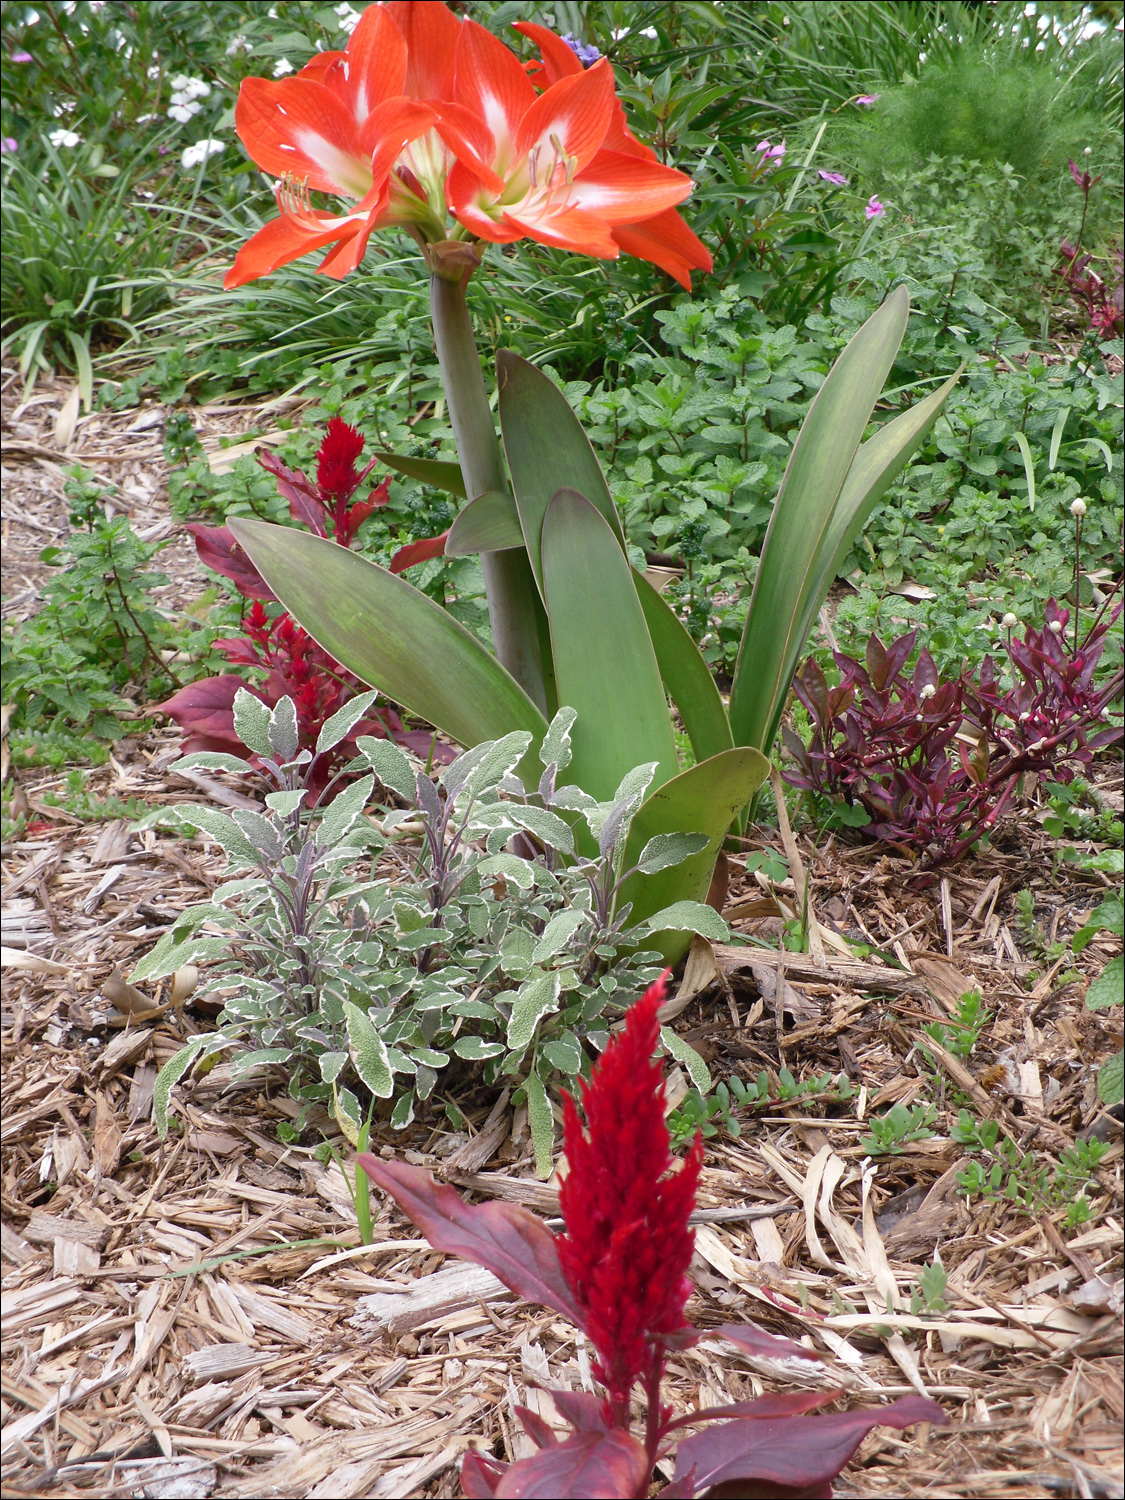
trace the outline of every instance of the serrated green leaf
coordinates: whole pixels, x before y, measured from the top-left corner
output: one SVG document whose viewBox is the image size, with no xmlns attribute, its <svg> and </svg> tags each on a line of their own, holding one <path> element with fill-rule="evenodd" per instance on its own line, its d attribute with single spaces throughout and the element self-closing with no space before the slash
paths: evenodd
<svg viewBox="0 0 1125 1500">
<path fill-rule="evenodd" d="M 533 806 L 521 807 L 515 804 L 505 805 L 505 816 L 514 824 L 530 832 L 549 848 L 571 855 L 575 852 L 573 831 L 565 821 L 548 810 Z"/>
<path fill-rule="evenodd" d="M 367 759 L 379 781 L 385 786 L 410 802 L 415 801 L 416 791 L 415 773 L 404 752 L 390 740 L 371 736 L 360 736 L 356 746 Z"/>
<path fill-rule="evenodd" d="M 394 1091 L 394 1082 L 386 1047 L 366 1013 L 350 1002 L 344 1001 L 343 1006 L 351 1056 L 360 1078 L 377 1098 L 390 1098 Z"/>
<path fill-rule="evenodd" d="M 712 1078 L 704 1061 L 698 1052 L 669 1027 L 663 1025 L 660 1029 L 660 1039 L 672 1057 L 686 1068 L 694 1086 L 703 1094 L 710 1092 L 712 1085 Z"/>
<path fill-rule="evenodd" d="M 183 803 L 172 806 L 173 814 L 210 836 L 235 862 L 257 864 L 261 861 L 258 852 L 231 818 L 213 809 L 198 804 Z"/>
<path fill-rule="evenodd" d="M 290 791 L 277 791 L 267 794 L 265 798 L 265 805 L 273 812 L 282 817 L 288 817 L 299 808 L 308 794 L 306 789 Z"/>
<path fill-rule="evenodd" d="M 1096 1011 L 1125 1003 L 1125 956 L 1118 955 L 1107 963 L 1101 973 L 1090 985 L 1087 991 L 1085 1004 L 1088 1010 Z"/>
<path fill-rule="evenodd" d="M 536 1176 L 544 1180 L 551 1175 L 554 1138 L 554 1118 L 544 1084 L 538 1074 L 532 1070 L 525 1080 L 523 1085 L 527 1097 L 528 1119 L 536 1161 Z"/>
<path fill-rule="evenodd" d="M 539 756 L 541 762 L 545 767 L 554 764 L 560 772 L 566 769 L 572 757 L 571 732 L 576 716 L 576 711 L 572 708 L 564 705 L 555 713 L 540 747 Z"/>
<path fill-rule="evenodd" d="M 177 941 L 177 933 L 164 933 L 148 954 L 144 956 L 134 968 L 130 977 L 131 982 L 159 979 L 172 974 L 179 968 L 187 964 L 200 964 L 230 956 L 231 938 L 214 936 L 194 937 L 185 934 L 182 941 Z"/>
<path fill-rule="evenodd" d="M 340 791 L 325 810 L 317 829 L 317 843 L 324 847 L 333 847 L 341 842 L 361 815 L 372 794 L 375 779 L 373 775 L 366 775 Z"/>
<path fill-rule="evenodd" d="M 533 951 L 532 960 L 535 964 L 543 964 L 567 947 L 575 932 L 588 920 L 589 914 L 583 910 L 569 909 L 559 913 L 547 923 Z"/>
<path fill-rule="evenodd" d="M 377 691 L 369 691 L 351 699 L 325 721 L 319 732 L 316 747 L 316 754 L 326 753 L 345 740 L 370 707 L 375 703 L 378 697 Z"/>
<path fill-rule="evenodd" d="M 560 981 L 557 973 L 548 973 L 525 983 L 520 989 L 513 1004 L 511 1017 L 507 1029 L 508 1049 L 514 1053 L 522 1053 L 530 1043 L 538 1025 L 544 1016 L 557 1008 L 560 991 Z"/>
<path fill-rule="evenodd" d="M 580 1071 L 582 1060 L 582 1050 L 576 1037 L 571 1032 L 543 1044 L 539 1051 L 551 1065 L 559 1071 L 572 1076 Z"/>
<path fill-rule="evenodd" d="M 318 1062 L 322 1080 L 328 1083 L 334 1083 L 349 1060 L 349 1055 L 345 1052 L 326 1052 L 319 1055 Z"/>
<path fill-rule="evenodd" d="M 407 1093 L 401 1096 L 396 1103 L 391 1115 L 390 1122 L 391 1128 L 395 1130 L 402 1130 L 412 1123 L 414 1116 L 415 1091 L 412 1089 Z"/>
<path fill-rule="evenodd" d="M 271 712 L 263 702 L 244 688 L 240 688 L 236 693 L 233 708 L 233 720 L 235 733 L 244 745 L 256 754 L 269 758 L 273 754 L 269 733 Z"/>
<path fill-rule="evenodd" d="M 485 858 L 473 866 L 473 871 L 482 881 L 499 875 L 512 882 L 521 890 L 528 890 L 535 884 L 536 871 L 531 863 L 516 856 L 502 852 Z"/>
<path fill-rule="evenodd" d="M 1125 1097 L 1125 1052 L 1119 1050 L 1116 1054 L 1107 1059 L 1099 1070 L 1097 1086 L 1099 1100 L 1107 1107 L 1111 1107 L 1122 1102 Z"/>
<path fill-rule="evenodd" d="M 243 775 L 250 774 L 251 768 L 246 761 L 230 754 L 215 752 L 198 752 L 187 756 L 168 767 L 169 774 L 194 767 L 232 772 Z"/>
<path fill-rule="evenodd" d="M 710 841 L 705 834 L 683 832 L 656 835 L 644 846 L 637 863 L 637 868 L 642 874 L 651 875 L 680 864 L 690 857 L 706 849 Z"/>
</svg>

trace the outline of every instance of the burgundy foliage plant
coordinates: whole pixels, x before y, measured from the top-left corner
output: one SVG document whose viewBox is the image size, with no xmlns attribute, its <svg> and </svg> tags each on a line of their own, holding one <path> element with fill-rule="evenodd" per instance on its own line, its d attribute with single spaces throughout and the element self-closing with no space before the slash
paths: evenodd
<svg viewBox="0 0 1125 1500">
<path fill-rule="evenodd" d="M 510 1465 L 477 1448 L 465 1453 L 461 1486 L 468 1497 L 604 1497 L 609 1500 L 648 1496 L 656 1463 L 675 1454 L 674 1479 L 659 1492 L 670 1499 L 714 1493 L 748 1495 L 831 1497 L 831 1483 L 873 1427 L 948 1421 L 939 1405 L 914 1395 L 874 1410 L 805 1415 L 840 1396 L 839 1390 L 780 1393 L 676 1416 L 660 1394 L 669 1352 L 724 1338 L 755 1358 L 816 1363 L 820 1356 L 799 1344 L 744 1323 L 697 1330 L 685 1317 L 694 1234 L 689 1225 L 703 1152 L 700 1136 L 682 1163 L 672 1158 L 664 1117 L 662 1067 L 653 1057 L 660 1036 L 657 1012 L 666 992 L 663 978 L 629 1009 L 626 1020 L 582 1087 L 585 1128 L 572 1098 L 564 1102 L 564 1149 L 568 1169 L 559 1194 L 565 1232 L 557 1237 L 528 1209 L 498 1200 L 474 1206 L 418 1168 L 362 1153 L 357 1159 L 371 1179 L 392 1197 L 437 1250 L 484 1265 L 518 1295 L 556 1310 L 582 1330 L 594 1348 L 593 1370 L 606 1394 L 549 1390 L 564 1433 L 523 1406 L 515 1410 L 538 1451 Z M 634 1431 L 631 1404 L 639 1384 L 644 1406 L 644 1430 Z"/>
<path fill-rule="evenodd" d="M 1122 739 L 1121 726 L 1107 726 L 1108 708 L 1123 688 L 1120 670 L 1095 687 L 1094 675 L 1121 607 L 1100 613 L 1081 642 L 1068 649 L 1066 628 L 1071 614 L 1048 602 L 1044 629 L 1027 628 L 1023 641 L 1009 637 L 1007 685 L 991 657 L 956 681 L 941 682 L 929 651 L 920 651 L 912 675 L 905 670 L 918 634 L 912 631 L 886 647 L 873 633 L 866 646 L 866 665 L 843 653 L 833 653 L 841 681 L 832 687 L 812 657 L 794 680 L 794 690 L 809 714 L 815 731 L 808 747 L 788 728 L 784 740 L 797 766 L 785 774 L 789 784 L 843 799 L 868 813 L 865 834 L 904 847 L 927 868 L 957 859 L 991 829 L 1017 793 L 1021 777 L 1032 771 L 1065 783 L 1090 764 L 1096 751 Z"/>
<path fill-rule="evenodd" d="M 301 749 L 313 752 L 323 723 L 365 687 L 358 678 L 323 650 L 285 611 L 271 616 L 263 605 L 276 602 L 276 597 L 228 528 L 191 523 L 186 529 L 193 535 L 200 562 L 233 582 L 243 597 L 254 602 L 242 621 L 246 634 L 213 642 L 231 664 L 264 673 L 257 683 L 227 673 L 190 684 L 159 706 L 184 730 L 183 754 L 218 750 L 257 764 L 235 732 L 233 706 L 238 689 L 246 688 L 272 709 L 285 695 L 296 705 Z M 355 497 L 375 464 L 357 469 L 364 442 L 361 434 L 337 417 L 331 418 L 317 456 L 316 483 L 260 447 L 257 460 L 274 477 L 294 521 L 349 548 L 362 522 L 388 499 L 389 478 L 383 480 L 364 501 Z M 393 708 L 374 708 L 332 752 L 315 757 L 307 782 L 314 800 L 356 752 L 355 738 L 362 735 L 390 736 L 422 756 L 449 757 L 428 731 L 407 731 Z M 344 784 L 336 779 L 334 792 Z"/>
</svg>

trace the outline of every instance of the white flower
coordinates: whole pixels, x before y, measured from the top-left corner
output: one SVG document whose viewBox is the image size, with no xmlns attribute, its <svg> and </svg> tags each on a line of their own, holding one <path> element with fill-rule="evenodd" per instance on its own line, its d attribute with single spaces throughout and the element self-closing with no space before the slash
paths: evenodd
<svg viewBox="0 0 1125 1500">
<path fill-rule="evenodd" d="M 50 132 L 48 138 L 51 144 L 55 147 L 73 148 L 81 143 L 82 138 L 78 133 L 65 128 Z"/>
<path fill-rule="evenodd" d="M 293 65 L 286 57 L 282 57 L 277 60 L 272 71 L 274 78 L 280 78 L 294 71 Z"/>
<path fill-rule="evenodd" d="M 1013 612 L 1009 612 L 1004 615 L 1001 622 L 1002 628 L 1010 630 L 1016 628 L 1019 623 L 1018 618 Z"/>
<path fill-rule="evenodd" d="M 360 18 L 358 13 L 354 11 L 351 5 L 344 0 L 344 3 L 338 5 L 333 9 L 338 17 L 338 29 L 349 33 L 354 30 Z"/>
<path fill-rule="evenodd" d="M 1077 519 L 1083 518 L 1086 514 L 1087 509 L 1085 501 L 1079 497 L 1074 500 L 1069 507 L 1072 515 Z"/>
<path fill-rule="evenodd" d="M 179 123 L 187 123 L 200 110 L 201 106 L 197 102 L 193 101 L 186 104 L 173 103 L 168 111 L 168 117 Z"/>
<path fill-rule="evenodd" d="M 161 70 L 159 64 L 152 64 L 146 71 L 146 75 L 149 80 L 156 80 L 160 75 Z"/>
<path fill-rule="evenodd" d="M 206 81 L 200 78 L 193 78 L 183 74 L 178 74 L 170 81 L 174 92 L 171 99 L 175 103 L 209 96 L 212 87 Z"/>
<path fill-rule="evenodd" d="M 1062 626 L 1061 622 L 1057 620 L 1054 620 L 1049 623 L 1048 628 L 1052 634 L 1059 634 L 1062 630 Z"/>
<path fill-rule="evenodd" d="M 181 156 L 182 165 L 186 168 L 192 168 L 198 166 L 205 161 L 212 155 L 220 153 L 226 148 L 224 142 L 213 139 L 205 139 L 185 148 Z"/>
<path fill-rule="evenodd" d="M 656 39 L 658 35 L 657 31 L 655 27 L 647 27 L 640 30 L 639 35 L 641 35 L 651 39 Z"/>
<path fill-rule="evenodd" d="M 227 45 L 225 52 L 227 57 L 232 57 L 241 53 L 248 53 L 252 51 L 252 45 L 244 34 L 236 34 Z"/>
<path fill-rule="evenodd" d="M 920 696 L 921 700 L 925 701 L 936 695 L 936 687 L 932 684 L 927 684 L 921 689 Z"/>
</svg>

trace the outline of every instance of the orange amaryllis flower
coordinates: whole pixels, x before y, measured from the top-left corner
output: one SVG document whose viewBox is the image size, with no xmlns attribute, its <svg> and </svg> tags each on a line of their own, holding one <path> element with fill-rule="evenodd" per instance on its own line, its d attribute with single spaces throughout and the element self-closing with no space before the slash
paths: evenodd
<svg viewBox="0 0 1125 1500">
<path fill-rule="evenodd" d="M 444 5 L 369 6 L 349 39 L 347 51 L 321 53 L 296 75 L 276 82 L 255 77 L 243 80 L 236 109 L 236 126 L 249 154 L 262 169 L 282 179 L 277 194 L 281 217 L 270 222 L 243 247 L 225 281 L 227 287 L 239 286 L 325 245 L 336 245 L 319 270 L 339 279 L 361 261 L 372 230 L 394 224 L 420 223 L 434 239 L 445 235 L 444 179 L 451 158 L 433 128 L 436 115 L 415 93 L 437 83 L 452 89 L 452 61 L 445 80 L 418 65 L 419 48 L 410 49 L 409 38 L 452 58 L 460 25 Z M 336 215 L 310 206 L 309 189 L 358 200 L 350 211 Z M 447 24 L 428 24 L 414 12 L 440 12 Z M 406 23 L 407 36 L 395 18 Z"/>
<path fill-rule="evenodd" d="M 613 71 L 604 58 L 585 71 L 576 57 L 578 71 L 557 79 L 539 96 L 512 52 L 476 22 L 465 21 L 459 43 L 453 105 L 438 105 L 438 129 L 458 159 L 446 182 L 449 206 L 461 224 L 480 240 L 506 243 L 525 237 L 604 258 L 616 258 L 621 250 L 613 228 L 655 218 L 683 200 L 692 190 L 691 178 L 660 163 L 628 135 L 616 98 Z"/>
</svg>

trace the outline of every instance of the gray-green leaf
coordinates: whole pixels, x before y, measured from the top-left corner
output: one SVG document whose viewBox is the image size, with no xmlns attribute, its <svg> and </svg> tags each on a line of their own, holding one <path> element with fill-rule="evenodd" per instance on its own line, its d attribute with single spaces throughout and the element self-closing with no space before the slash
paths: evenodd
<svg viewBox="0 0 1125 1500">
<path fill-rule="evenodd" d="M 524 984 L 517 994 L 507 1029 L 508 1048 L 513 1052 L 522 1052 L 530 1042 L 542 1017 L 557 1008 L 560 986 L 558 973 L 548 973 Z"/>
<path fill-rule="evenodd" d="M 346 738 L 357 723 L 361 720 L 368 708 L 372 706 L 378 697 L 378 691 L 369 691 L 349 700 L 346 704 L 324 722 L 318 735 L 316 750 L 317 755 L 330 751 Z"/>
<path fill-rule="evenodd" d="M 236 693 L 233 708 L 234 731 L 245 746 L 256 754 L 266 757 L 272 757 L 273 749 L 270 739 L 270 710 L 263 702 L 244 688 L 240 688 Z"/>
<path fill-rule="evenodd" d="M 351 1055 L 360 1078 L 377 1098 L 390 1098 L 394 1091 L 394 1082 L 385 1045 L 365 1012 L 346 1000 L 343 1005 Z"/>
</svg>

